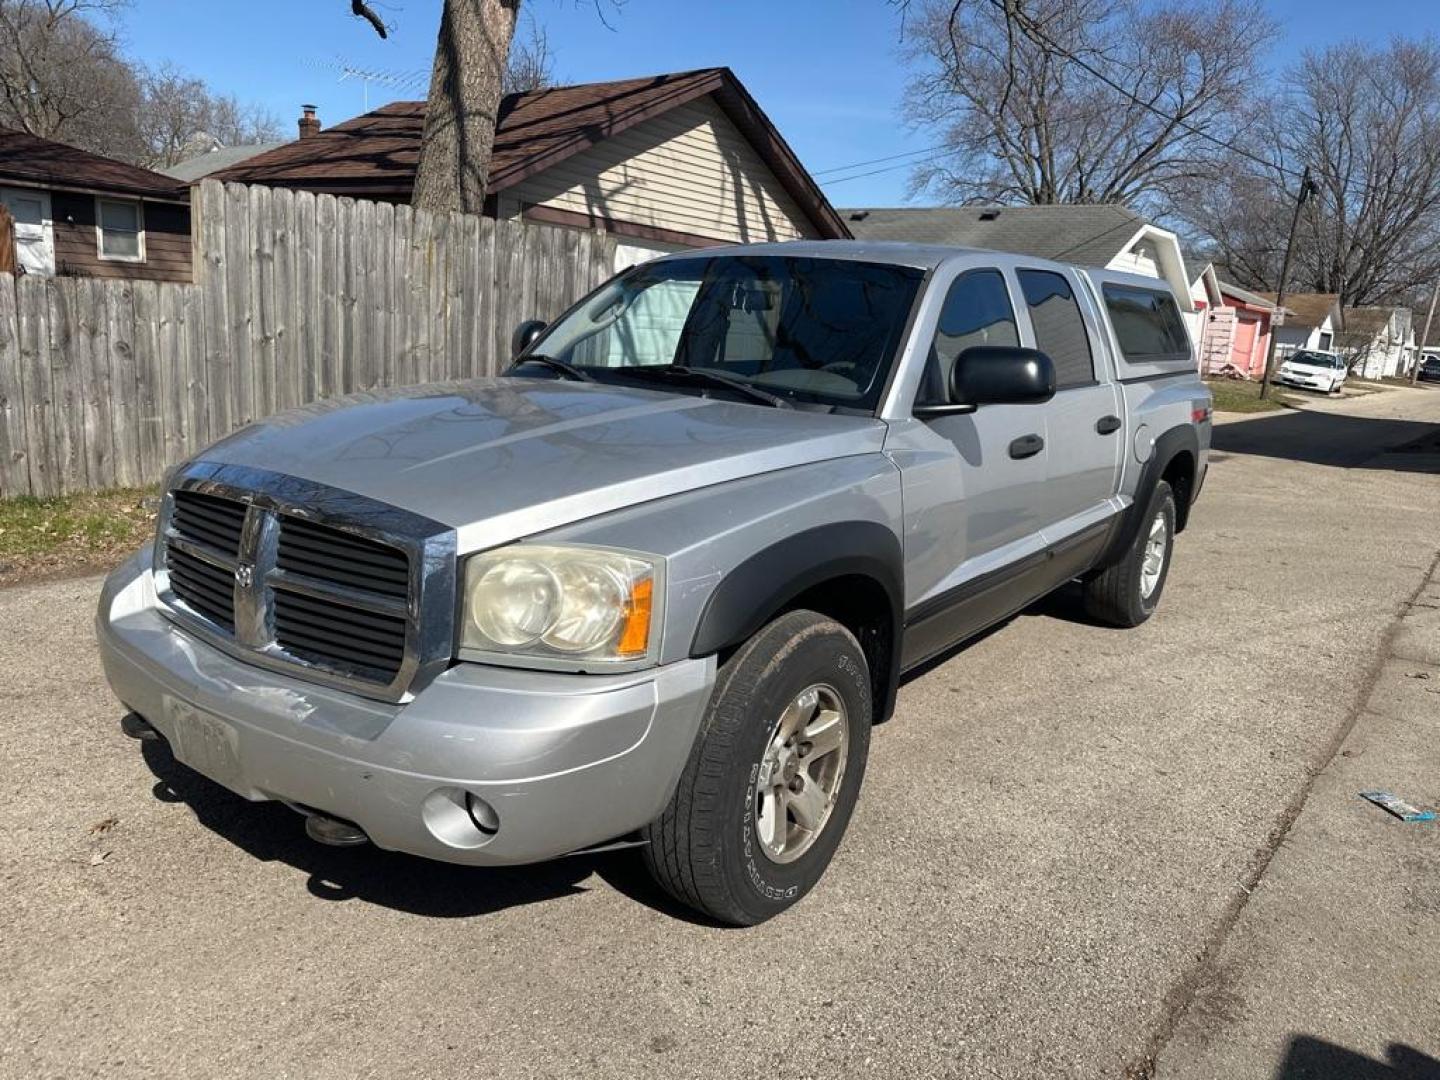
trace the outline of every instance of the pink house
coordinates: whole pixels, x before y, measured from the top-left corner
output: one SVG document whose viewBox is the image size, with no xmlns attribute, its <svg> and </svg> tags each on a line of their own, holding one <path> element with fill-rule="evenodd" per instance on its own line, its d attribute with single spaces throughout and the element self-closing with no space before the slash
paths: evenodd
<svg viewBox="0 0 1440 1080">
<path fill-rule="evenodd" d="M 1262 376 L 1270 338 L 1275 303 L 1255 293 L 1219 280 L 1212 265 L 1207 265 L 1191 283 L 1191 296 L 1196 308 L 1190 329 L 1198 347 L 1202 374 L 1228 374 L 1248 378 L 1258 378 Z"/>
</svg>

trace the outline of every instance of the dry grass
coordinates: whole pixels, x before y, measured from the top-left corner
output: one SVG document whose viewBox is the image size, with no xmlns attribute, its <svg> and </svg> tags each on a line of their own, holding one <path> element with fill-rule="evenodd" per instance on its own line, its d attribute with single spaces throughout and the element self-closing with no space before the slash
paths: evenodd
<svg viewBox="0 0 1440 1080">
<path fill-rule="evenodd" d="M 50 498 L 18 497 L 0 499 L 0 585 L 107 568 L 146 542 L 155 527 L 153 489 L 128 489 Z"/>
<path fill-rule="evenodd" d="M 1272 385 L 1270 397 L 1263 400 L 1259 397 L 1260 387 L 1259 381 L 1215 379 L 1205 381 L 1214 398 L 1214 407 L 1217 412 L 1249 413 L 1275 411 L 1289 407 L 1289 399 L 1279 387 Z"/>
</svg>

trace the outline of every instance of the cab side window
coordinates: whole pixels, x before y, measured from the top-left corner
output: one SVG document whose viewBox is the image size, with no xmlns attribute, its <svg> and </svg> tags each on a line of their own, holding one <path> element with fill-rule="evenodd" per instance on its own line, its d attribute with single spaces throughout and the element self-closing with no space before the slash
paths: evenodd
<svg viewBox="0 0 1440 1080">
<path fill-rule="evenodd" d="M 1028 306 L 1037 349 L 1049 356 L 1055 367 L 1057 391 L 1095 383 L 1094 363 L 1087 331 L 1077 302 L 1066 278 L 1056 272 L 1036 270 L 1018 270 L 1017 276 Z"/>
<path fill-rule="evenodd" d="M 963 274 L 951 285 L 944 302 L 916 400 L 917 405 L 947 404 L 950 373 L 960 353 L 973 346 L 1018 346 L 1019 340 L 1013 310 L 1003 277 L 998 270 L 978 270 Z"/>
</svg>

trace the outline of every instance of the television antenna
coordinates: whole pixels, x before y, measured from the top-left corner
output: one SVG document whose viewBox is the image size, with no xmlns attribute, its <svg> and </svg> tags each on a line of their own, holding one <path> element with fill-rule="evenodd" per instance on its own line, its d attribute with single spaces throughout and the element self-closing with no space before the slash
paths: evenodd
<svg viewBox="0 0 1440 1080">
<path fill-rule="evenodd" d="M 396 90 L 418 90 L 428 85 L 430 74 L 424 71 L 399 71 L 361 67 L 338 57 L 313 61 L 313 65 L 338 73 L 337 82 L 356 81 L 362 85 L 363 112 L 369 112 L 369 90 L 372 83 Z"/>
</svg>

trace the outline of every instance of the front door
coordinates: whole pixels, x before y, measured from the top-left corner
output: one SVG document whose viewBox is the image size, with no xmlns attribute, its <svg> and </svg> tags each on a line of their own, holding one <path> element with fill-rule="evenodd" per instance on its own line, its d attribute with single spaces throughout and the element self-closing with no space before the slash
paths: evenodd
<svg viewBox="0 0 1440 1080">
<path fill-rule="evenodd" d="M 10 213 L 14 221 L 17 267 L 26 273 L 53 275 L 55 271 L 55 260 L 50 200 L 48 192 L 16 188 L 0 188 L 0 201 Z"/>
<path fill-rule="evenodd" d="M 907 626 L 905 663 L 920 662 L 991 619 L 993 606 L 1008 604 L 1009 590 L 986 595 L 986 583 L 1044 549 L 1043 528 L 1054 519 L 1046 494 L 1049 453 L 1046 405 L 983 405 L 971 413 L 908 419 L 891 425 L 885 451 L 901 469 L 904 507 Z M 961 273 L 949 287 L 928 341 L 928 353 L 914 405 L 945 404 L 950 371 L 960 354 L 970 346 L 1020 344 L 1012 296 L 1003 273 L 990 267 Z"/>
</svg>

